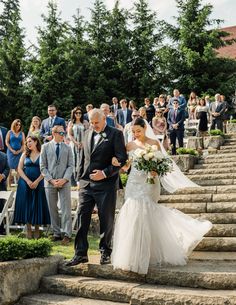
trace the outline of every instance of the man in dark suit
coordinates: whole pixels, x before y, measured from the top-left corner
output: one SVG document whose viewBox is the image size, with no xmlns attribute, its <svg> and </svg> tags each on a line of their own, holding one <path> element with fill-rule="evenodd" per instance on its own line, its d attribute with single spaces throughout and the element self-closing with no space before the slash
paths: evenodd
<svg viewBox="0 0 236 305">
<path fill-rule="evenodd" d="M 118 124 L 120 124 L 124 129 L 124 126 L 128 123 L 132 121 L 132 116 L 131 118 L 132 112 L 131 110 L 127 108 L 127 101 L 126 99 L 122 99 L 120 102 L 121 109 L 118 109 L 117 112 L 117 120 Z"/>
<path fill-rule="evenodd" d="M 168 113 L 167 121 L 169 125 L 170 139 L 171 144 L 172 148 L 172 155 L 176 155 L 176 137 L 178 140 L 179 147 L 183 147 L 184 129 L 185 112 L 184 110 L 179 108 L 179 103 L 178 99 L 174 99 L 176 100 L 173 100 L 173 108 L 170 109 Z"/>
<path fill-rule="evenodd" d="M 118 109 L 120 109 L 117 97 L 113 97 L 112 100 L 113 105 L 110 106 L 110 109 L 113 114 L 114 112 L 114 114 L 116 118 Z"/>
<path fill-rule="evenodd" d="M 120 167 L 112 165 L 112 158 L 116 157 L 122 166 L 126 163 L 127 157 L 123 135 L 120 130 L 110 127 L 106 124 L 105 115 L 100 109 L 93 109 L 89 114 L 90 124 L 92 128 L 86 131 L 85 134 L 83 149 L 83 157 L 81 158 L 79 174 L 80 180 L 78 223 L 78 231 L 75 240 L 75 256 L 67 264 L 67 266 L 73 266 L 78 264 L 87 262 L 88 258 L 87 254 L 88 246 L 87 236 L 91 219 L 92 212 L 96 203 L 98 210 L 98 214 L 100 222 L 100 242 L 99 247 L 101 254 L 100 264 L 105 264 L 110 263 L 110 256 L 112 251 L 111 246 L 111 242 L 113 230 L 115 211 L 116 199 L 116 195 L 118 184 L 119 171 Z"/>
<path fill-rule="evenodd" d="M 2 126 L 0 126 L 0 151 L 5 152 L 6 152 L 7 148 L 7 147 L 5 143 L 6 136 L 7 132 L 7 128 L 6 128 Z"/>
<path fill-rule="evenodd" d="M 216 94 L 215 97 L 215 102 L 211 103 L 210 105 L 211 121 L 211 125 L 210 129 L 212 130 L 216 128 L 221 130 L 222 132 L 223 130 L 223 122 L 226 109 L 226 103 L 222 102 L 221 99 L 220 94 Z"/>
<path fill-rule="evenodd" d="M 43 120 L 41 126 L 40 131 L 40 135 L 43 139 L 45 143 L 46 142 L 51 141 L 53 137 L 52 134 L 52 128 L 57 125 L 62 126 L 63 126 L 64 130 L 66 130 L 66 126 L 65 121 L 63 118 L 57 116 L 57 109 L 55 105 L 49 105 L 48 108 L 48 113 L 49 117 L 48 118 Z"/>
<path fill-rule="evenodd" d="M 5 153 L 1 152 L 0 153 L 0 191 L 5 191 L 7 190 L 6 181 L 9 174 L 10 169 L 7 161 L 7 157 Z M 5 233 L 4 224 L 2 223 L 0 226 L 0 235 L 6 234 Z M 2 212 L 4 205 L 5 201 L 4 199 L 0 199 L 0 212 Z"/>
</svg>

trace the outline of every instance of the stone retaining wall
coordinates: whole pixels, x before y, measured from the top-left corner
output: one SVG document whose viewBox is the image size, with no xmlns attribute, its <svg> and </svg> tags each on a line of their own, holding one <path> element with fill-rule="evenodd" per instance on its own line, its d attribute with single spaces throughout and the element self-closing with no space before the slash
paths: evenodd
<svg viewBox="0 0 236 305">
<path fill-rule="evenodd" d="M 3 305 L 14 304 L 21 296 L 25 294 L 29 294 L 38 290 L 41 278 L 46 275 L 52 275 L 57 273 L 59 262 L 63 261 L 63 257 L 58 255 L 45 258 L 37 258 L 5 262 L 0 262 L 0 304 Z"/>
</svg>

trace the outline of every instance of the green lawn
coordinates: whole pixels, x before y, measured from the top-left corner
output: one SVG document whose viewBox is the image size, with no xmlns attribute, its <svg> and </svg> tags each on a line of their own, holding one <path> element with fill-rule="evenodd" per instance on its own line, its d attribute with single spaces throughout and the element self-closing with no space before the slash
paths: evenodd
<svg viewBox="0 0 236 305">
<path fill-rule="evenodd" d="M 52 243 L 54 244 L 53 249 L 51 254 L 53 255 L 58 254 L 62 255 L 64 258 L 69 259 L 73 257 L 74 255 L 74 237 L 68 246 L 62 246 L 60 241 Z M 89 255 L 95 255 L 99 254 L 98 248 L 99 246 L 99 238 L 91 235 L 88 236 L 89 244 Z"/>
</svg>

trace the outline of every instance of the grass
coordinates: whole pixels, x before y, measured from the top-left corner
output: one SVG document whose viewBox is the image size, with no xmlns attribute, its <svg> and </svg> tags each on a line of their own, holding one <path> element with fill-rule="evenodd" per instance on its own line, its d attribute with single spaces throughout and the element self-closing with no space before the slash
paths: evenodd
<svg viewBox="0 0 236 305">
<path fill-rule="evenodd" d="M 54 244 L 53 247 L 51 254 L 52 255 L 60 254 L 61 255 L 66 259 L 71 259 L 74 255 L 74 237 L 71 242 L 66 246 L 62 246 L 60 241 L 52 243 Z M 99 253 L 99 238 L 95 236 L 90 235 L 88 236 L 89 246 L 89 250 L 88 254 L 91 255 L 98 255 Z"/>
</svg>

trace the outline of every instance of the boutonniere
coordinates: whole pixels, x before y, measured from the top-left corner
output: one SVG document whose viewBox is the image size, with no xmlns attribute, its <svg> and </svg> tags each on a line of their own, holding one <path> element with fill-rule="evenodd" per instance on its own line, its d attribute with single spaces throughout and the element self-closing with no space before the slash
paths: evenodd
<svg viewBox="0 0 236 305">
<path fill-rule="evenodd" d="M 107 136 L 108 135 L 104 132 L 101 132 L 100 135 L 104 141 L 108 141 Z"/>
</svg>

